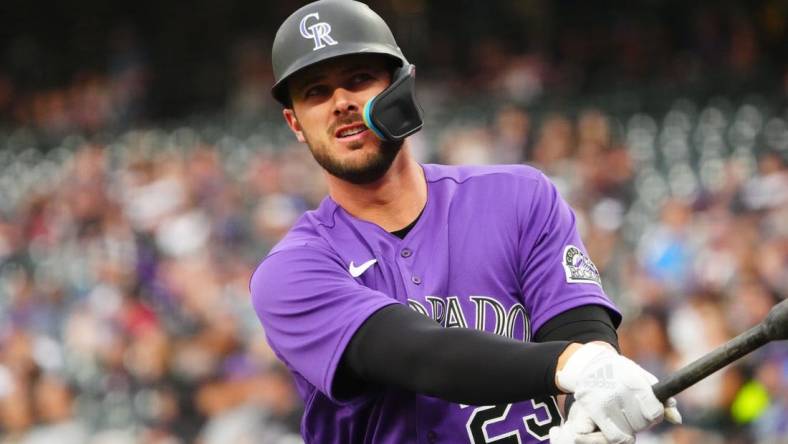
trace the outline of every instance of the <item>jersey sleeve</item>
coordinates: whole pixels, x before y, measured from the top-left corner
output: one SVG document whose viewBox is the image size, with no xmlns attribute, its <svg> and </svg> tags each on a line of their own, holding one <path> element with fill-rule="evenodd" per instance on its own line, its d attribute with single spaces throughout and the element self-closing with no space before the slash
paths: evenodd
<svg viewBox="0 0 788 444">
<path fill-rule="evenodd" d="M 334 401 L 339 402 L 332 391 L 332 383 L 344 351 L 353 336 L 369 316 L 385 306 L 398 303 L 396 299 L 362 285 L 355 281 L 341 262 L 320 249 L 303 247 L 276 252 L 266 258 L 257 269 L 249 283 L 254 308 L 263 326 L 268 342 L 281 359 L 293 370 Z"/>
<path fill-rule="evenodd" d="M 603 290 L 599 273 L 589 256 L 577 230 L 574 212 L 560 195 L 552 182 L 540 172 L 529 190 L 520 190 L 530 195 L 531 199 L 518 198 L 520 223 L 520 283 L 526 307 L 531 317 L 532 331 L 536 331 L 551 318 L 567 310 L 584 305 L 601 305 L 611 310 L 616 326 L 620 320 L 620 314 Z"/>
</svg>

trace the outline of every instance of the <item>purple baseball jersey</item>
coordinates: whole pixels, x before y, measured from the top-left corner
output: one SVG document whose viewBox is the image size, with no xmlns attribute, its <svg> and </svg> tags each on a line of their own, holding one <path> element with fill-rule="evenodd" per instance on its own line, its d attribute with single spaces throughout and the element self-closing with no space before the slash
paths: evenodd
<svg viewBox="0 0 788 444">
<path fill-rule="evenodd" d="M 427 205 L 413 229 L 402 240 L 371 223 L 355 218 L 327 197 L 316 210 L 305 213 L 258 267 L 250 282 L 253 302 L 271 347 L 293 374 L 305 407 L 301 430 L 306 443 L 530 443 L 547 441 L 549 428 L 563 421 L 552 397 L 496 406 L 467 406 L 393 388 L 375 388 L 354 399 L 337 399 L 331 384 L 346 346 L 359 327 L 376 311 L 391 304 L 403 304 L 449 328 L 473 328 L 527 342 L 540 326 L 557 314 L 577 306 L 595 304 L 616 310 L 601 288 L 599 274 L 587 255 L 576 229 L 574 214 L 549 180 L 537 170 L 523 165 L 489 166 L 484 167 L 423 165 L 428 187 Z"/>
</svg>

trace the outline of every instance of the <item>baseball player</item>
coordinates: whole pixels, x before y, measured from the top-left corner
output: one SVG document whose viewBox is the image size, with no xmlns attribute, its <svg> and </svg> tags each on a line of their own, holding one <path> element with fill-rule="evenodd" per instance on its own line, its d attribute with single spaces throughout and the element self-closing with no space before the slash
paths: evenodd
<svg viewBox="0 0 788 444">
<path fill-rule="evenodd" d="M 616 328 L 622 317 L 601 289 L 599 274 L 578 236 L 572 211 L 543 173 L 526 166 L 450 166 L 417 164 L 409 150 L 407 137 L 422 128 L 422 115 L 414 94 L 415 68 L 406 60 L 385 22 L 365 4 L 349 0 L 321 0 L 302 7 L 283 22 L 273 42 L 274 96 L 283 106 L 285 122 L 325 171 L 329 194 L 316 210 L 305 213 L 260 264 L 249 282 L 253 303 L 272 349 L 291 371 L 306 406 L 300 430 L 307 443 L 501 443 L 630 443 L 638 432 L 666 418 L 680 421 L 673 399 L 663 405 L 650 391 L 656 378 L 617 352 Z M 565 422 L 555 397 L 570 393 L 574 399 Z"/>
</svg>

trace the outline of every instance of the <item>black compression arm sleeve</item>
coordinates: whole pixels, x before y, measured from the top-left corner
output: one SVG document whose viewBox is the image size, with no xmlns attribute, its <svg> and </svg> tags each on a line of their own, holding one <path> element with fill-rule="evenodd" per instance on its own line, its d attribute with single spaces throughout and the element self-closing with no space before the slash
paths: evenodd
<svg viewBox="0 0 788 444">
<path fill-rule="evenodd" d="M 615 325 L 621 322 L 618 314 L 612 314 L 605 308 L 599 305 L 586 305 L 571 309 L 556 316 L 547 321 L 534 335 L 534 342 L 544 342 L 561 340 L 582 343 L 597 341 L 603 341 L 608 343 L 618 350 L 618 338 Z"/>
<path fill-rule="evenodd" d="M 432 320 L 415 312 L 403 305 L 392 305 L 382 309 L 370 317 L 353 337 L 344 354 L 341 366 L 334 382 L 334 391 L 340 398 L 358 393 L 357 383 L 362 382 L 391 386 L 444 399 L 453 402 L 475 405 L 508 403 L 559 393 L 554 381 L 557 359 L 570 342 L 525 343 L 493 334 L 462 328 L 444 328 Z"/>
</svg>

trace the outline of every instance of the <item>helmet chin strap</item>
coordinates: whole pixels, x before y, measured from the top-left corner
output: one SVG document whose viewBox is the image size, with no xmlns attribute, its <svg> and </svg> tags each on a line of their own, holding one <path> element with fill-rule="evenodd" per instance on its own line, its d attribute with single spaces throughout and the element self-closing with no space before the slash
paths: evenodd
<svg viewBox="0 0 788 444">
<path fill-rule="evenodd" d="M 406 64 L 395 71 L 391 85 L 379 94 L 367 101 L 362 114 L 364 122 L 382 141 L 399 142 L 421 129 L 423 125 L 423 112 L 416 100 L 415 93 L 415 66 L 411 64 Z"/>
</svg>

